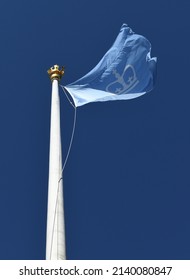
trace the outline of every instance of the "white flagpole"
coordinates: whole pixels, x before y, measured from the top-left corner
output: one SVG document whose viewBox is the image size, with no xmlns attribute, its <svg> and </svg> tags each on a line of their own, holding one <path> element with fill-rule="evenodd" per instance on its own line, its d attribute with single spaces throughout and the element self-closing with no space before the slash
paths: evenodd
<svg viewBox="0 0 190 280">
<path fill-rule="evenodd" d="M 64 69 L 59 70 L 59 65 L 55 65 L 49 69 L 48 73 L 52 82 L 52 90 L 51 113 L 50 143 L 49 166 L 49 175 L 48 196 L 47 219 L 46 247 L 46 260 L 60 260 L 58 259 L 66 260 L 65 232 L 64 219 L 63 187 L 62 172 L 62 159 L 61 140 L 60 117 L 60 112 L 59 87 L 58 83 L 63 75 L 64 73 Z"/>
</svg>

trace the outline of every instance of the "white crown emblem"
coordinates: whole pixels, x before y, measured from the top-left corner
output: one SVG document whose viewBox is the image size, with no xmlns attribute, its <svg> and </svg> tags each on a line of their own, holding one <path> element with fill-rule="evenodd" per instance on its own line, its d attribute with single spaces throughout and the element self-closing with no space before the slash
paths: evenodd
<svg viewBox="0 0 190 280">
<path fill-rule="evenodd" d="M 112 82 L 106 87 L 106 91 L 109 92 L 117 94 L 122 94 L 128 92 L 128 91 L 133 89 L 139 82 L 136 76 L 136 73 L 134 67 L 131 65 L 126 65 L 122 74 L 122 75 L 119 74 L 115 68 L 112 72 L 116 79 Z"/>
</svg>

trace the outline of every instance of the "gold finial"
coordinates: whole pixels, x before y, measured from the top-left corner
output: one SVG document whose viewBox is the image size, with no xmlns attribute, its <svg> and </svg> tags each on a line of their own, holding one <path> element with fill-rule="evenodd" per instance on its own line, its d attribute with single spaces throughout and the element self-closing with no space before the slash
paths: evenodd
<svg viewBox="0 0 190 280">
<path fill-rule="evenodd" d="M 55 79 L 59 81 L 60 81 L 62 77 L 64 74 L 64 69 L 63 65 L 60 70 L 59 68 L 59 65 L 55 65 L 52 67 L 47 71 L 51 81 L 53 81 Z"/>
</svg>

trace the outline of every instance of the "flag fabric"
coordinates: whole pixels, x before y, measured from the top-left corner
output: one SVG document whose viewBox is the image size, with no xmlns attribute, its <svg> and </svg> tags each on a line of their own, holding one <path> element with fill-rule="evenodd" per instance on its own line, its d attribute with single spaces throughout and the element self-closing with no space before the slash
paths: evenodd
<svg viewBox="0 0 190 280">
<path fill-rule="evenodd" d="M 117 37 L 114 43 L 93 70 L 78 80 L 64 87 L 72 97 L 76 107 L 92 102 L 118 100 L 124 100 L 136 98 L 152 90 L 154 86 L 156 73 L 156 63 L 157 59 L 155 57 L 151 58 L 151 44 L 146 38 L 133 32 L 131 28 L 126 25 L 128 24 L 123 24 Z"/>
</svg>

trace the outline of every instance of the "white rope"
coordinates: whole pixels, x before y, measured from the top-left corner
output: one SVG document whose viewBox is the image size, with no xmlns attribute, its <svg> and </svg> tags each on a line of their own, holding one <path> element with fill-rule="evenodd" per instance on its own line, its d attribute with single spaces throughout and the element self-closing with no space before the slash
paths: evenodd
<svg viewBox="0 0 190 280">
<path fill-rule="evenodd" d="M 67 154 L 62 168 L 61 175 L 62 177 L 63 172 L 67 162 L 68 158 L 69 157 L 71 148 L 73 141 L 75 131 L 76 123 L 76 118 L 77 112 L 76 114 L 77 110 L 76 112 L 76 107 L 74 107 L 74 115 L 73 126 L 72 133 L 69 146 Z"/>
<path fill-rule="evenodd" d="M 50 260 L 52 255 L 53 240 L 55 224 L 56 215 L 58 203 L 58 200 L 59 188 L 61 180 L 63 179 L 62 176 L 64 170 L 69 157 L 73 141 L 75 131 L 76 123 L 76 118 L 77 114 L 76 111 L 76 107 L 70 100 L 67 95 L 66 91 L 65 91 L 63 86 L 61 86 L 69 102 L 72 106 L 74 109 L 74 116 L 72 132 L 70 140 L 70 142 L 66 157 L 62 168 L 60 176 L 61 176 L 58 182 L 57 192 L 56 201 L 54 216 L 53 225 L 52 236 L 51 240 L 50 255 Z"/>
<path fill-rule="evenodd" d="M 76 107 L 70 100 L 68 97 L 67 93 L 64 87 L 62 86 L 61 86 L 69 102 L 72 106 L 74 109 L 74 114 L 73 127 L 71 137 L 69 146 L 67 154 L 62 168 L 61 175 L 62 177 L 63 172 L 67 162 L 70 152 L 73 141 L 75 131 L 76 123 L 76 118 L 77 114 Z"/>
<path fill-rule="evenodd" d="M 76 107 L 71 101 L 68 96 L 66 89 L 65 90 L 64 86 L 60 85 L 67 98 L 69 102 L 72 106 L 72 107 L 76 108 Z"/>
</svg>

